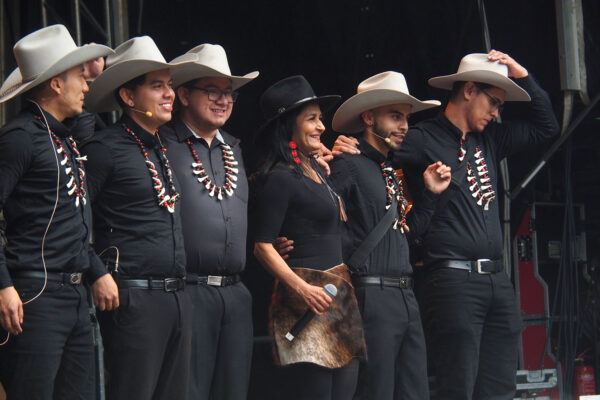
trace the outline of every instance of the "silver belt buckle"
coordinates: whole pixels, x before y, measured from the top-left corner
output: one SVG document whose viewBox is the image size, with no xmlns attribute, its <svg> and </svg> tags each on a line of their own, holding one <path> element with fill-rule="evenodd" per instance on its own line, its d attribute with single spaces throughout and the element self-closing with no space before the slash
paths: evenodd
<svg viewBox="0 0 600 400">
<path fill-rule="evenodd" d="M 165 278 L 163 282 L 163 287 L 165 292 L 173 292 L 178 290 L 179 288 L 179 284 L 177 278 Z"/>
<path fill-rule="evenodd" d="M 484 262 L 488 262 L 492 260 L 490 259 L 478 259 L 476 260 L 477 266 L 477 270 L 478 274 L 491 274 L 491 272 L 482 271 L 481 267 L 482 267 L 481 263 Z"/>
<path fill-rule="evenodd" d="M 82 280 L 82 273 L 72 273 L 69 277 L 69 283 L 73 285 L 77 285 L 81 284 Z"/>
<path fill-rule="evenodd" d="M 208 275 L 207 280 L 207 285 L 214 286 L 222 286 L 223 276 L 216 276 Z"/>
</svg>

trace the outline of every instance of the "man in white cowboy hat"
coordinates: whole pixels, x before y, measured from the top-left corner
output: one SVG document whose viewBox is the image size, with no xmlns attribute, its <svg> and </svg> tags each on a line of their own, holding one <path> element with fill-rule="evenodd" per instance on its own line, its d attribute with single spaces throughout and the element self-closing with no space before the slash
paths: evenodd
<svg viewBox="0 0 600 400">
<path fill-rule="evenodd" d="M 493 50 L 486 54 L 469 54 L 462 59 L 457 74 L 429 79 L 430 86 L 451 90 L 450 99 L 443 113 L 433 119 L 418 124 L 408 132 L 403 148 L 395 154 L 397 163 L 412 166 L 413 172 L 405 170 L 410 177 L 432 160 L 441 160 L 453 168 L 452 186 L 442 197 L 423 239 L 426 271 L 422 309 L 425 328 L 430 346 L 428 350 L 434 362 L 439 394 L 444 399 L 511 399 L 516 388 L 517 347 L 522 324 L 512 284 L 504 270 L 502 259 L 503 244 L 496 192 L 498 185 L 498 162 L 506 156 L 547 140 L 559 131 L 548 96 L 522 66 L 505 53 Z M 499 123 L 495 121 L 505 101 L 530 101 L 528 119 Z"/>
<path fill-rule="evenodd" d="M 0 206 L 6 218 L 6 244 L 0 244 L 0 322 L 3 330 L 0 341 L 9 340 L 0 350 L 0 378 L 9 398 L 30 399 L 79 399 L 94 392 L 89 374 L 93 369 L 93 341 L 85 288 L 82 284 L 82 274 L 91 284 L 98 309 L 111 309 L 118 306 L 117 286 L 89 245 L 90 227 L 90 212 L 84 163 L 66 121 L 82 112 L 83 100 L 88 88 L 83 75 L 83 64 L 113 52 L 110 48 L 98 45 L 77 47 L 64 25 L 53 25 L 28 34 L 14 45 L 14 52 L 18 67 L 9 76 L 0 89 L 0 103 L 21 95 L 27 101 L 24 110 L 0 130 Z"/>
<path fill-rule="evenodd" d="M 195 61 L 173 72 L 173 84 L 177 91 L 180 110 L 169 125 L 172 130 L 165 135 L 165 141 L 182 193 L 181 206 L 187 263 L 186 291 L 192 298 L 194 313 L 189 399 L 246 399 L 252 355 L 253 335 L 250 292 L 240 280 L 246 261 L 246 246 L 248 186 L 239 139 L 229 134 L 222 128 L 230 116 L 237 96 L 236 90 L 258 76 L 257 71 L 241 76 L 231 75 L 225 50 L 217 44 L 202 44 L 173 60 L 174 63 L 193 55 Z"/>
<path fill-rule="evenodd" d="M 449 186 L 451 170 L 440 162 L 430 164 L 423 175 L 425 186 L 424 200 L 407 215 L 407 207 L 403 183 L 391 166 L 392 151 L 400 149 L 408 128 L 408 116 L 416 112 L 438 106 L 439 102 L 435 100 L 421 101 L 410 95 L 403 74 L 389 71 L 372 76 L 360 83 L 356 94 L 341 105 L 334 115 L 332 126 L 335 131 L 360 135 L 357 141 L 360 155 L 345 154 L 335 158 L 331 164 L 331 177 L 337 192 L 343 197 L 348 216 L 347 229 L 344 236 L 344 259 L 353 272 L 353 281 L 362 314 L 367 348 L 367 363 L 362 366 L 358 391 L 363 399 L 429 399 L 425 343 L 418 305 L 412 290 L 412 269 L 409 258 L 407 234 L 417 235 L 425 229 L 437 203 L 438 195 Z M 362 257 L 353 255 L 390 209 L 396 209 L 391 204 L 398 204 L 399 215 L 389 221 L 380 235 Z"/>
<path fill-rule="evenodd" d="M 178 63 L 167 63 L 151 38 L 144 36 L 128 40 L 115 49 L 115 54 L 107 57 L 107 68 L 92 84 L 85 104 L 91 112 L 110 111 L 122 107 L 124 114 L 118 123 L 97 133 L 81 149 L 88 157 L 88 180 L 94 215 L 95 248 L 114 261 L 114 275 L 119 287 L 120 307 L 116 312 L 100 314 L 99 318 L 104 340 L 108 374 L 108 396 L 112 399 L 186 399 L 189 373 L 192 305 L 184 289 L 185 259 L 179 204 L 179 188 L 158 128 L 170 120 L 175 97 L 170 72 Z"/>
</svg>

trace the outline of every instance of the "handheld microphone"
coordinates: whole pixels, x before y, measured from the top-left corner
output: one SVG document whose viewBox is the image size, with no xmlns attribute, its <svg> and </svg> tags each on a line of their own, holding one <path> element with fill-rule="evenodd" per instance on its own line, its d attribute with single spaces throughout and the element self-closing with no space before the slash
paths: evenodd
<svg viewBox="0 0 600 400">
<path fill-rule="evenodd" d="M 309 308 L 305 313 L 296 323 L 290 330 L 290 331 L 286 333 L 285 338 L 290 342 L 294 340 L 295 338 L 314 317 L 315 313 Z M 328 284 L 323 287 L 323 290 L 333 299 L 337 294 L 337 289 L 335 285 L 331 284 Z"/>
<path fill-rule="evenodd" d="M 130 109 L 139 113 L 143 114 L 148 117 L 151 118 L 153 115 L 153 113 L 149 111 L 144 111 L 131 107 L 130 108 Z"/>
</svg>

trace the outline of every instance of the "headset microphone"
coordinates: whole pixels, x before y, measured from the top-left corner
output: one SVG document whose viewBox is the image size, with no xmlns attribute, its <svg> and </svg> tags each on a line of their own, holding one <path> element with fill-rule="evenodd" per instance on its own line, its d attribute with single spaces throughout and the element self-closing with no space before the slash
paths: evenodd
<svg viewBox="0 0 600 400">
<path fill-rule="evenodd" d="M 382 139 L 385 143 L 389 144 L 391 143 L 391 139 L 388 137 L 384 137 L 372 131 L 371 133 L 376 136 Z"/>
<path fill-rule="evenodd" d="M 153 113 L 149 111 L 144 111 L 131 107 L 130 108 L 130 109 L 139 113 L 143 114 L 148 117 L 151 118 L 153 115 Z"/>
</svg>

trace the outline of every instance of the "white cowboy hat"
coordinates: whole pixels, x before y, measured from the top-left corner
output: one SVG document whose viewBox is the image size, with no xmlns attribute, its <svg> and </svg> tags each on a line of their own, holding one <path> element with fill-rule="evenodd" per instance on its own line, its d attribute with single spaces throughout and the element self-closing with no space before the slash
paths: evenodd
<svg viewBox="0 0 600 400">
<path fill-rule="evenodd" d="M 107 112 L 115 110 L 120 107 L 114 92 L 121 86 L 131 80 L 147 73 L 164 69 L 169 69 L 174 72 L 173 67 L 188 61 L 192 61 L 192 57 L 188 56 L 179 63 L 167 63 L 152 38 L 145 36 L 131 38 L 117 47 L 114 54 L 109 56 L 106 61 L 107 68 L 93 82 L 85 100 L 86 107 L 92 112 Z"/>
<path fill-rule="evenodd" d="M 451 90 L 455 81 L 469 81 L 488 84 L 501 89 L 505 90 L 505 101 L 530 101 L 531 99 L 527 92 L 508 77 L 508 67 L 496 61 L 490 61 L 487 54 L 483 53 L 475 53 L 466 55 L 462 58 L 457 73 L 449 75 L 430 78 L 428 82 L 431 86 L 447 90 Z"/>
<path fill-rule="evenodd" d="M 172 73 L 173 86 L 177 87 L 187 82 L 205 77 L 223 77 L 231 80 L 233 90 L 237 89 L 254 79 L 259 75 L 259 71 L 254 71 L 242 76 L 236 76 L 232 75 L 228 64 L 227 56 L 223 47 L 216 44 L 202 44 L 193 48 L 183 55 L 176 58 L 171 61 L 173 63 L 184 60 L 191 55 L 195 57 L 195 61 L 180 68 Z"/>
<path fill-rule="evenodd" d="M 20 39 L 14 46 L 13 51 L 18 67 L 9 75 L 0 88 L 0 103 L 8 100 L 76 66 L 99 57 L 103 57 L 113 52 L 109 47 L 94 44 L 78 47 L 64 25 L 53 25 L 35 31 Z"/>
<path fill-rule="evenodd" d="M 365 80 L 358 85 L 357 94 L 345 101 L 337 110 L 333 118 L 332 125 L 333 130 L 344 133 L 356 133 L 361 132 L 364 128 L 360 115 L 365 111 L 388 105 L 397 104 L 408 104 L 412 106 L 412 113 L 438 106 L 442 103 L 436 100 L 429 100 L 421 101 L 410 95 L 404 76 L 400 73 L 392 71 L 388 71 L 373 76 Z"/>
</svg>

